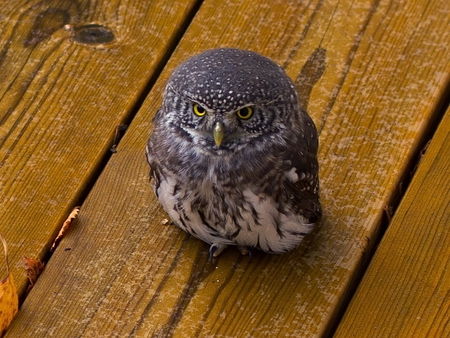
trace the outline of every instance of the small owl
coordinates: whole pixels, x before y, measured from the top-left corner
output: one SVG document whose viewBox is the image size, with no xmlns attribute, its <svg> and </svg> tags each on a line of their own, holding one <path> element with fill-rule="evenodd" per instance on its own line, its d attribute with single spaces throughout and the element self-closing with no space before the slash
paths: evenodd
<svg viewBox="0 0 450 338">
<path fill-rule="evenodd" d="M 268 253 L 283 253 L 294 249 L 313 228 L 321 216 L 317 157 L 318 137 L 314 123 L 307 113 L 301 109 L 294 85 L 280 66 L 263 56 L 249 51 L 225 48 L 206 51 L 187 60 L 174 71 L 166 85 L 163 102 L 154 119 L 154 128 L 146 149 L 153 189 L 164 209 L 176 225 L 193 236 L 210 244 L 210 257 L 217 257 L 228 245 L 236 245 L 244 255 L 253 247 Z"/>
</svg>

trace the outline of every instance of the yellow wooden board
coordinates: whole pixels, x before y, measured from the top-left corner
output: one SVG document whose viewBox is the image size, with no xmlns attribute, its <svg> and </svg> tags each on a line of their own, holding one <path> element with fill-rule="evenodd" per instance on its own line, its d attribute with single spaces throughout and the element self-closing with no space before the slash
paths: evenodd
<svg viewBox="0 0 450 338">
<path fill-rule="evenodd" d="M 103 166 L 102 159 L 108 152 L 113 143 L 116 126 L 127 120 L 139 98 L 169 52 L 195 1 L 153 1 L 147 4 L 140 1 L 49 1 L 7 1 L 0 6 L 0 227 L 9 245 L 12 271 L 22 295 L 27 281 L 22 257 L 42 258 L 48 250 L 62 223 Z M 107 43 L 112 31 L 115 40 Z"/>
<path fill-rule="evenodd" d="M 335 337 L 450 337 L 449 321 L 450 317 L 450 227 L 450 108 L 439 127 L 400 206 L 395 215 L 343 320 Z"/>
<path fill-rule="evenodd" d="M 304 1 L 229 1 L 206 0 L 203 4 L 152 91 L 88 197 L 72 230 L 62 242 L 30 295 L 26 300 L 6 337 L 74 336 L 93 337 L 103 336 L 134 337 L 154 336 L 283 337 L 319 336 L 330 332 L 373 243 L 372 236 L 377 232 L 385 207 L 389 202 L 428 122 L 433 116 L 437 100 L 443 93 L 450 69 L 450 7 L 446 3 L 402 1 L 398 2 Z M 247 48 L 263 53 L 284 66 L 290 76 L 295 80 L 302 97 L 320 132 L 320 157 L 324 218 L 320 230 L 293 253 L 276 256 L 255 252 L 252 257 L 242 257 L 236 249 L 227 249 L 212 266 L 208 261 L 208 246 L 172 226 L 163 225 L 166 217 L 150 189 L 144 149 L 151 127 L 151 119 L 161 102 L 162 89 L 172 69 L 187 57 L 202 50 L 220 46 Z"/>
</svg>

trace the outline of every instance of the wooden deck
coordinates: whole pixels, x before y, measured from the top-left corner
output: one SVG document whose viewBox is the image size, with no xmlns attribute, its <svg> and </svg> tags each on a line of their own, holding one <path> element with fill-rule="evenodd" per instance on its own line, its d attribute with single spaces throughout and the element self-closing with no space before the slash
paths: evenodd
<svg viewBox="0 0 450 338">
<path fill-rule="evenodd" d="M 450 1 L 321 1 L 221 0 L 133 1 L 11 1 L 0 7 L 0 229 L 9 244 L 10 266 L 23 304 L 5 337 L 274 337 L 450 337 L 450 153 Z M 294 252 L 278 256 L 257 253 L 248 258 L 230 247 L 212 264 L 208 262 L 207 245 L 164 223 L 167 217 L 151 192 L 144 150 L 165 83 L 172 70 L 187 57 L 207 49 L 224 46 L 255 50 L 280 63 L 297 85 L 303 104 L 315 121 L 320 134 L 321 196 L 325 216 L 318 232 Z M 48 260 L 46 268 L 28 296 L 23 256 Z M 75 205 L 82 205 L 79 216 L 52 256 L 48 250 L 67 216 Z M 117 126 L 124 123 L 129 126 L 115 153 L 111 153 Z M 420 152 L 430 139 L 424 155 Z"/>
</svg>

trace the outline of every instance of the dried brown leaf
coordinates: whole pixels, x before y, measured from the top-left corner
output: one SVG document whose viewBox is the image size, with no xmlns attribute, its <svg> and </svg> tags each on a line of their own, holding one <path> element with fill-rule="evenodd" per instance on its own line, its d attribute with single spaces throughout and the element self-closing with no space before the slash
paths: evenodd
<svg viewBox="0 0 450 338">
<path fill-rule="evenodd" d="M 7 244 L 2 234 L 0 234 L 0 239 L 3 244 L 5 257 L 6 267 L 6 276 L 0 282 L 0 337 L 8 327 L 16 314 L 18 310 L 18 297 L 15 285 L 13 279 L 13 277 L 9 270 L 8 255 L 8 251 Z"/>
<path fill-rule="evenodd" d="M 25 262 L 25 268 L 27 273 L 27 277 L 29 281 L 29 285 L 27 291 L 30 292 L 44 268 L 44 263 L 39 260 L 27 257 L 24 256 L 23 258 Z"/>
<path fill-rule="evenodd" d="M 75 207 L 70 214 L 62 226 L 50 249 L 51 252 L 55 252 L 54 251 L 65 234 L 68 230 L 73 220 L 77 217 L 80 210 L 80 207 Z"/>
</svg>

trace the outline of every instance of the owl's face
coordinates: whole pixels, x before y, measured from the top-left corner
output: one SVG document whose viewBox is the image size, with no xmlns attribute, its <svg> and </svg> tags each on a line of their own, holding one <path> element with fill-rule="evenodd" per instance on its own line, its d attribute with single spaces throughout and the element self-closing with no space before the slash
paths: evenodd
<svg viewBox="0 0 450 338">
<path fill-rule="evenodd" d="M 193 147 L 204 153 L 223 155 L 227 152 L 235 152 L 249 145 L 259 147 L 261 142 L 267 142 L 274 134 L 279 136 L 289 129 L 293 115 L 288 113 L 298 109 L 297 99 L 293 84 L 280 67 L 268 59 L 255 53 L 232 49 L 224 49 L 220 53 L 216 50 L 203 53 L 188 60 L 175 70 L 166 87 L 162 111 L 163 117 L 174 134 L 184 138 L 188 137 Z"/>
</svg>

